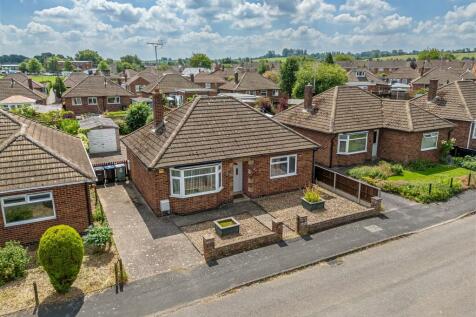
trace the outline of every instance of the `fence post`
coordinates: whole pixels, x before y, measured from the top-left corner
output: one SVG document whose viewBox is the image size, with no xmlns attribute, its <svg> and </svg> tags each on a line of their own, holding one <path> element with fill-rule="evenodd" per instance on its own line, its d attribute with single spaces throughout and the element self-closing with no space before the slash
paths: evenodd
<svg viewBox="0 0 476 317">
<path fill-rule="evenodd" d="M 33 282 L 33 286 L 35 301 L 35 306 L 38 307 L 39 305 L 39 298 L 37 284 L 36 282 Z"/>
<path fill-rule="evenodd" d="M 450 182 L 450 188 L 454 187 L 453 186 L 453 177 L 451 177 Z"/>
<path fill-rule="evenodd" d="M 468 186 L 470 186 L 472 173 L 470 171 L 468 178 Z"/>
<path fill-rule="evenodd" d="M 118 274 L 118 263 L 116 263 L 114 264 L 115 278 L 115 285 L 116 295 L 119 291 Z"/>
<path fill-rule="evenodd" d="M 123 284 L 124 286 L 123 282 L 124 278 L 123 271 L 122 259 L 119 258 L 118 262 L 119 264 L 119 274 L 120 281 L 119 283 L 121 293 L 123 290 Z"/>
<path fill-rule="evenodd" d="M 361 197 L 361 186 L 362 184 L 359 180 L 358 185 L 359 183 L 358 190 L 358 198 L 357 196 L 358 200 L 358 203 L 360 203 Z"/>
<path fill-rule="evenodd" d="M 432 188 L 432 183 L 430 183 L 429 186 L 429 194 L 431 194 Z"/>
<path fill-rule="evenodd" d="M 333 188 L 336 189 L 336 177 L 337 173 L 335 172 L 333 172 L 334 177 L 333 184 Z"/>
</svg>

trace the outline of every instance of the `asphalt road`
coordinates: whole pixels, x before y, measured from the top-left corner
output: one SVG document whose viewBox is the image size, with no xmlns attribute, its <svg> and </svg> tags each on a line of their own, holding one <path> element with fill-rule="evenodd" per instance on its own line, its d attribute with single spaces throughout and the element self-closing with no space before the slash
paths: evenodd
<svg viewBox="0 0 476 317">
<path fill-rule="evenodd" d="M 471 216 L 460 220 L 433 228 L 409 237 L 393 241 L 340 259 L 330 264 L 323 264 L 238 290 L 228 295 L 208 298 L 188 306 L 173 309 L 156 314 L 160 316 L 248 316 L 439 316 L 476 316 L 476 216 Z"/>
</svg>

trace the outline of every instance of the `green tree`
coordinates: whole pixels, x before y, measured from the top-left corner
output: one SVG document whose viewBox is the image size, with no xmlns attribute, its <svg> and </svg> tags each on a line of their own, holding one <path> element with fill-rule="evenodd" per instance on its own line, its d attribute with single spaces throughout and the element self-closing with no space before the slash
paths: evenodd
<svg viewBox="0 0 476 317">
<path fill-rule="evenodd" d="M 268 69 L 269 71 L 269 66 L 267 62 L 268 61 L 262 60 L 259 63 L 258 68 L 257 70 L 259 74 L 264 74 Z"/>
<path fill-rule="evenodd" d="M 121 63 L 122 62 L 126 62 L 132 65 L 137 65 L 135 66 L 141 68 L 143 67 L 143 63 L 141 59 L 136 55 L 126 55 L 120 58 Z"/>
<path fill-rule="evenodd" d="M 327 53 L 325 60 L 325 63 L 330 64 L 334 64 L 334 60 L 331 53 Z"/>
<path fill-rule="evenodd" d="M 103 58 L 99 55 L 97 51 L 89 50 L 91 49 L 85 49 L 87 50 L 82 50 L 77 52 L 75 55 L 75 60 L 90 61 L 93 63 L 93 66 L 97 66 L 99 63 Z"/>
<path fill-rule="evenodd" d="M 55 94 L 57 98 L 61 98 L 62 94 L 66 91 L 66 87 L 61 77 L 57 77 L 56 76 L 55 81 L 52 87 L 54 90 Z"/>
<path fill-rule="evenodd" d="M 59 72 L 59 59 L 57 56 L 53 56 L 49 58 L 48 57 L 46 64 L 46 68 L 48 72 L 55 73 Z"/>
<path fill-rule="evenodd" d="M 71 286 L 76 279 L 81 267 L 84 253 L 83 241 L 77 231 L 71 227 L 66 225 L 59 225 L 48 228 L 41 237 L 37 253 L 39 262 L 48 274 L 50 281 L 52 285 L 58 293 L 64 293 L 68 292 Z"/>
<path fill-rule="evenodd" d="M 70 72 L 74 70 L 75 68 L 71 61 L 68 58 L 66 61 L 65 59 L 64 65 L 64 69 L 65 71 L 69 71 Z"/>
<path fill-rule="evenodd" d="M 28 62 L 26 61 L 22 61 L 24 62 L 21 62 L 19 66 L 19 70 L 24 73 L 28 71 Z"/>
<path fill-rule="evenodd" d="M 292 90 L 294 85 L 296 81 L 296 74 L 299 69 L 299 63 L 297 57 L 288 57 L 285 61 L 280 68 L 280 88 L 289 96 L 291 96 Z"/>
<path fill-rule="evenodd" d="M 192 67 L 196 67 L 211 68 L 212 62 L 208 56 L 202 53 L 195 53 L 190 59 L 190 64 Z"/>
<path fill-rule="evenodd" d="M 354 57 L 352 55 L 348 54 L 344 54 L 338 53 L 340 54 L 335 54 L 333 58 L 335 62 L 336 61 L 353 61 L 354 59 Z"/>
<path fill-rule="evenodd" d="M 132 132 L 136 130 L 145 125 L 147 121 L 147 117 L 151 114 L 151 110 L 149 106 L 145 103 L 136 103 L 131 105 L 127 111 L 125 122 L 127 126 L 129 132 Z"/>
<path fill-rule="evenodd" d="M 98 67 L 99 70 L 105 72 L 103 71 L 107 71 L 109 70 L 109 66 L 105 60 L 103 60 L 99 62 Z"/>
<path fill-rule="evenodd" d="M 303 98 L 305 85 L 309 83 L 314 85 L 314 92 L 318 94 L 326 90 L 335 86 L 344 84 L 347 80 L 347 75 L 344 69 L 338 65 L 322 63 L 315 67 L 314 63 L 305 63 L 300 68 L 296 76 L 297 77 L 296 82 L 293 88 L 293 95 L 297 98 Z"/>
<path fill-rule="evenodd" d="M 27 67 L 29 73 L 37 74 L 41 72 L 42 68 L 42 66 L 40 62 L 35 58 L 33 58 L 28 60 Z"/>
</svg>

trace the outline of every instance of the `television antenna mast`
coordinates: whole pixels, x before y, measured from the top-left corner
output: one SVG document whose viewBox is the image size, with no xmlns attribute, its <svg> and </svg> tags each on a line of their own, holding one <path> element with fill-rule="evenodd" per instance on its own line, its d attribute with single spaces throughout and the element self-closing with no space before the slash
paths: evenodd
<svg viewBox="0 0 476 317">
<path fill-rule="evenodd" d="M 155 51 L 156 66 L 157 70 L 159 65 L 158 60 L 158 48 L 162 48 L 165 44 L 165 41 L 160 39 L 155 42 L 150 42 L 146 43 L 153 46 Z"/>
</svg>

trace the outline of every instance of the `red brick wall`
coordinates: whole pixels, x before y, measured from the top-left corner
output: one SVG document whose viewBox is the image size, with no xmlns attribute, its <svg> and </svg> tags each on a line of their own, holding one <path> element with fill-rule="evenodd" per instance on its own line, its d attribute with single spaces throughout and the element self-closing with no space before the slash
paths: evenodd
<svg viewBox="0 0 476 317">
<path fill-rule="evenodd" d="M 0 214 L 1 219 L 0 228 L 0 245 L 3 245 L 6 241 L 13 240 L 19 241 L 23 244 L 37 242 L 41 237 L 45 230 L 54 225 L 65 224 L 74 228 L 82 234 L 89 225 L 89 221 L 91 213 L 89 202 L 89 196 L 88 185 L 84 184 L 73 185 L 44 189 L 18 192 L 0 195 L 0 197 L 10 196 L 27 193 L 52 191 L 56 214 L 56 219 L 8 227 L 4 225 L 3 214 Z"/>
<path fill-rule="evenodd" d="M 466 121 L 462 121 L 452 120 L 452 123 L 456 124 L 456 125 L 451 132 L 451 137 L 456 139 L 456 145 L 460 147 L 466 148 L 468 145 L 467 141 L 469 136 L 471 138 L 470 132 L 471 126 L 471 122 Z M 470 148 L 476 148 L 476 139 L 470 139 Z"/>
<path fill-rule="evenodd" d="M 439 132 L 438 141 L 438 149 L 425 151 L 421 151 L 421 141 L 422 143 L 423 132 L 414 132 L 412 133 L 387 129 L 383 129 L 380 136 L 379 155 L 381 159 L 393 161 L 407 162 L 419 159 L 424 159 L 434 161 L 439 161 L 439 149 L 441 146 L 441 141 L 448 138 L 449 129 L 444 129 L 436 130 Z"/>
<path fill-rule="evenodd" d="M 82 97 L 82 105 L 77 106 L 72 104 L 73 98 L 63 98 L 63 102 L 65 110 L 69 111 L 73 111 L 77 115 L 88 113 L 97 113 L 99 114 L 107 111 L 111 112 L 112 111 L 116 111 L 125 110 L 130 105 L 131 101 L 129 96 L 121 96 L 120 104 L 107 104 L 107 97 L 97 97 L 98 105 L 88 105 L 88 97 Z"/>
<path fill-rule="evenodd" d="M 140 92 L 137 92 L 135 88 L 136 85 L 143 85 L 144 87 L 150 84 L 150 82 L 141 77 L 139 77 L 134 81 L 130 83 L 127 87 L 127 89 L 137 96 L 139 96 Z"/>
</svg>

